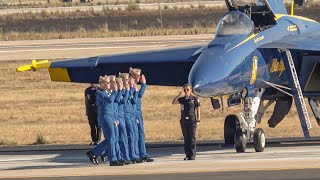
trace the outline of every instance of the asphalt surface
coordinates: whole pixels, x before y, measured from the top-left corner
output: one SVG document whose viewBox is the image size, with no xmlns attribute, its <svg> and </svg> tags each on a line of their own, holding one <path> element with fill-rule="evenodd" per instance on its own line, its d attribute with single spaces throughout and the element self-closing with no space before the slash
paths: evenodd
<svg viewBox="0 0 320 180">
<path fill-rule="evenodd" d="M 17 60 L 50 59 L 48 60 L 57 59 L 69 59 L 113 54 L 135 52 L 141 51 L 156 50 L 162 49 L 196 45 L 206 45 L 214 36 L 206 33 L 205 35 L 187 35 L 165 36 L 135 37 L 104 38 L 73 39 L 53 40 L 23 41 L 12 41 L 0 42 L 0 60 Z"/>
<path fill-rule="evenodd" d="M 36 180 L 40 179 L 53 180 L 57 180 L 61 179 L 68 180 L 89 180 L 93 179 L 98 180 L 115 180 L 122 179 L 139 180 L 143 179 L 162 180 L 164 179 L 169 180 L 175 180 L 179 179 L 188 180 L 198 179 L 205 180 L 213 180 L 211 179 L 220 180 L 247 180 L 251 179 L 258 180 L 301 180 L 310 180 L 319 179 L 320 175 L 319 169 L 295 169 L 297 170 L 261 171 L 249 171 L 217 172 L 193 173 L 167 174 L 132 175 L 104 176 L 87 176 L 81 177 L 77 176 L 69 177 L 52 177 L 42 178 L 44 177 L 38 178 L 26 178 L 28 179 L 32 179 Z M 13 179 L 19 179 L 18 177 Z"/>
<path fill-rule="evenodd" d="M 183 146 L 154 148 L 148 148 L 148 155 L 156 160 L 151 163 L 146 163 L 130 165 L 122 167 L 111 167 L 106 164 L 101 163 L 96 166 L 92 165 L 84 153 L 89 149 L 75 150 L 70 149 L 62 150 L 53 150 L 47 149 L 46 151 L 33 149 L 33 151 L 6 151 L 0 152 L 0 178 L 11 179 L 21 178 L 26 179 L 33 179 L 37 178 L 46 179 L 127 179 L 176 179 L 180 178 L 187 179 L 220 179 L 320 179 L 320 141 L 307 142 L 294 142 L 282 144 L 269 144 L 263 153 L 256 153 L 251 144 L 247 149 L 246 153 L 236 153 L 233 147 L 223 147 L 209 144 L 197 147 L 197 159 L 194 161 L 184 161 Z"/>
</svg>

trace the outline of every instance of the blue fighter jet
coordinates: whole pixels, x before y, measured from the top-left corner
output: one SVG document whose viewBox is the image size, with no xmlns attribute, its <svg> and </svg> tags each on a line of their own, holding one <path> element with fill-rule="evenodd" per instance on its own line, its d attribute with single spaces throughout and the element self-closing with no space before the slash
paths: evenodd
<svg viewBox="0 0 320 180">
<path fill-rule="evenodd" d="M 263 130 L 255 126 L 259 124 L 266 109 L 275 102 L 274 111 L 268 122 L 270 127 L 276 127 L 288 113 L 294 100 L 297 108 L 303 132 L 306 139 L 310 138 L 309 131 L 311 125 L 305 101 L 306 97 L 320 126 L 320 120 L 318 110 L 318 102 L 320 95 L 320 24 L 313 20 L 288 13 L 283 0 L 262 0 L 257 4 L 251 3 L 242 7 L 231 0 L 225 0 L 228 11 L 221 19 L 217 27 L 216 33 L 212 41 L 207 45 L 134 53 L 102 56 L 52 62 L 45 61 L 39 62 L 34 61 L 31 65 L 19 67 L 16 71 L 35 70 L 41 68 L 48 68 L 52 81 L 74 82 L 81 83 L 97 83 L 99 76 L 127 71 L 130 66 L 142 69 L 144 74 L 148 77 L 150 85 L 173 86 L 179 86 L 188 82 L 193 86 L 193 92 L 197 95 L 202 97 L 211 98 L 213 108 L 218 109 L 224 101 L 219 101 L 221 97 L 228 97 L 228 106 L 244 104 L 243 113 L 228 115 L 225 120 L 224 129 L 225 144 L 234 144 L 237 152 L 245 152 L 247 141 L 253 141 L 256 152 L 264 152 L 265 144 L 265 135 Z"/>
</svg>

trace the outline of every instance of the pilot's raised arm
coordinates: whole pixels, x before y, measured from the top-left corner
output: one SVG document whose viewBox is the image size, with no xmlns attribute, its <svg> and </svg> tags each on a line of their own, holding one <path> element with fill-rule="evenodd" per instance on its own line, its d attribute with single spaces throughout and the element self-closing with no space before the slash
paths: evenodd
<svg viewBox="0 0 320 180">
<path fill-rule="evenodd" d="M 181 92 L 173 99 L 172 104 L 179 104 L 178 98 L 179 100 L 180 96 L 181 98 L 183 94 L 183 91 L 179 91 Z"/>
</svg>

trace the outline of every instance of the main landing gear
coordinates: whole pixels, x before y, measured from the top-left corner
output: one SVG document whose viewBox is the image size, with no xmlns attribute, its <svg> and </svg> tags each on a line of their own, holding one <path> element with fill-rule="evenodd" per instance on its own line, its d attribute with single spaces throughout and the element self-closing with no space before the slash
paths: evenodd
<svg viewBox="0 0 320 180">
<path fill-rule="evenodd" d="M 237 152 L 240 153 L 245 152 L 247 144 L 247 142 L 253 141 L 255 150 L 257 152 L 263 152 L 265 147 L 265 135 L 263 129 L 259 128 L 256 128 L 256 124 L 261 122 L 261 116 L 260 107 L 261 97 L 265 89 L 260 89 L 255 91 L 254 96 L 247 96 L 244 100 L 244 113 L 240 113 L 240 116 L 234 115 L 228 115 L 225 120 L 224 129 L 224 136 L 226 144 L 234 144 Z M 261 108 L 263 111 L 267 108 Z"/>
</svg>

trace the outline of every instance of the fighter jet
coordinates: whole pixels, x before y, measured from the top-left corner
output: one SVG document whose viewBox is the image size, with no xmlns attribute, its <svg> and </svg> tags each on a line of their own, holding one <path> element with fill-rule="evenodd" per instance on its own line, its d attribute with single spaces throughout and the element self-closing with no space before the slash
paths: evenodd
<svg viewBox="0 0 320 180">
<path fill-rule="evenodd" d="M 172 86 L 179 86 L 187 82 L 191 84 L 196 95 L 203 97 L 210 98 L 215 109 L 220 107 L 223 102 L 218 100 L 222 97 L 227 97 L 228 106 L 243 105 L 243 112 L 228 115 L 225 120 L 224 127 L 224 138 L 226 144 L 234 144 L 237 152 L 245 152 L 248 141 L 253 142 L 256 152 L 262 152 L 265 148 L 265 135 L 263 129 L 255 127 L 260 123 L 266 109 L 273 103 L 275 104 L 272 116 L 268 121 L 270 127 L 276 127 L 288 113 L 294 99 L 298 112 L 303 132 L 306 139 L 310 138 L 309 131 L 311 125 L 304 98 L 307 98 L 319 125 L 320 121 L 317 101 L 320 95 L 320 24 L 314 20 L 299 16 L 293 15 L 293 11 L 289 15 L 283 0 L 261 0 L 258 4 L 251 3 L 244 6 L 237 5 L 233 0 L 225 0 L 228 11 L 219 21 L 213 40 L 209 44 L 198 46 L 114 55 L 110 55 L 52 62 L 45 61 L 39 62 L 34 61 L 31 65 L 19 67 L 16 71 L 35 70 L 42 68 L 48 68 L 52 81 L 57 81 L 81 83 L 97 83 L 99 76 L 107 74 L 115 74 L 128 71 L 129 67 L 141 68 L 147 77 L 149 85 Z"/>
</svg>

